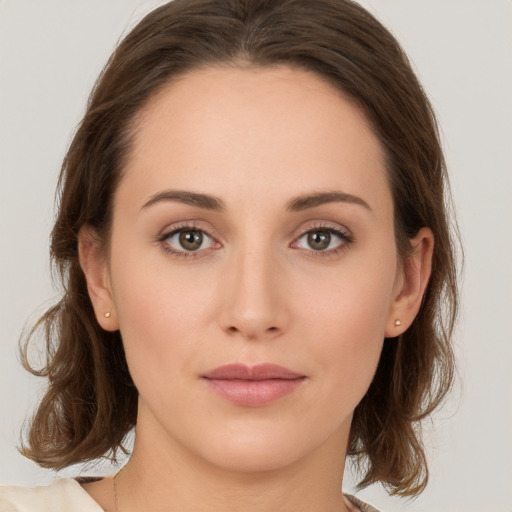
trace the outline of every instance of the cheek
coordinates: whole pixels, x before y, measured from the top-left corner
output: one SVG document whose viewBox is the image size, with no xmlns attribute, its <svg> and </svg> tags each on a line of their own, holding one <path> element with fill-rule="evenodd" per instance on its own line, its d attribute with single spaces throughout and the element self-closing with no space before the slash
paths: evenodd
<svg viewBox="0 0 512 512">
<path fill-rule="evenodd" d="M 318 332 L 335 332 L 344 339 L 350 339 L 357 343 L 376 336 L 380 338 L 384 337 L 386 321 L 392 304 L 396 265 L 394 258 L 389 257 L 387 262 L 370 260 L 367 264 L 360 260 L 353 263 L 349 260 L 345 268 L 324 274 L 310 274 L 298 282 L 297 297 L 301 297 L 299 308 L 308 313 L 306 318 L 312 328 L 317 328 Z"/>
<path fill-rule="evenodd" d="M 119 323 L 130 371 L 140 392 L 156 375 L 168 375 L 175 370 L 187 369 L 192 363 L 193 354 L 197 351 L 204 335 L 202 328 L 202 319 L 198 315 L 198 311 L 207 314 L 211 291 L 209 286 L 198 286 L 200 280 L 191 281 L 184 272 L 176 271 L 170 272 L 170 267 L 161 256 L 154 258 L 145 256 L 143 251 L 112 254 L 112 268 L 116 269 L 112 277 L 112 284 Z"/>
<path fill-rule="evenodd" d="M 332 398 L 343 394 L 347 407 L 352 410 L 365 394 L 373 378 L 380 356 L 385 337 L 385 328 L 392 302 L 396 263 L 394 258 L 390 257 L 386 263 L 376 261 L 371 264 L 361 266 L 362 272 L 347 265 L 347 271 L 340 271 L 334 279 L 323 279 L 322 293 L 310 293 L 313 282 L 306 282 L 296 297 L 301 297 L 300 310 L 309 312 L 302 322 L 302 332 L 308 332 L 307 338 L 316 342 L 309 345 L 310 356 L 324 376 L 325 396 Z"/>
</svg>

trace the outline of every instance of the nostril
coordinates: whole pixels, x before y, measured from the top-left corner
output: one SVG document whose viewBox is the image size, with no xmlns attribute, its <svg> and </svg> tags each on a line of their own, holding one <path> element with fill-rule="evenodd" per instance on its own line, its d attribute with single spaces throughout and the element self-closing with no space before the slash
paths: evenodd
<svg viewBox="0 0 512 512">
<path fill-rule="evenodd" d="M 249 329 L 245 329 L 245 330 L 235 326 L 231 326 L 227 328 L 227 333 L 232 335 L 237 334 L 243 334 L 250 338 L 257 338 L 258 336 L 257 332 L 253 332 L 253 331 Z M 279 327 L 271 326 L 259 332 L 262 334 L 264 333 L 269 334 L 274 334 L 280 331 Z"/>
</svg>

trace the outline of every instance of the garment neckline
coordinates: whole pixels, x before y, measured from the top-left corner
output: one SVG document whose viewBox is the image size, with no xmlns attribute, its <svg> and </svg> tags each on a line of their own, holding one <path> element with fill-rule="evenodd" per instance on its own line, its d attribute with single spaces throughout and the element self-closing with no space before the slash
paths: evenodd
<svg viewBox="0 0 512 512">
<path fill-rule="evenodd" d="M 99 511 L 104 512 L 104 510 L 92 497 L 83 487 L 82 484 L 96 482 L 104 479 L 106 477 L 90 476 L 80 476 L 73 478 L 69 478 L 63 479 L 68 481 L 87 499 L 88 499 L 91 505 L 93 504 L 97 507 Z M 355 509 L 354 512 L 361 512 L 360 506 L 364 504 L 356 497 L 352 495 L 348 494 L 344 494 L 344 496 Z"/>
<path fill-rule="evenodd" d="M 84 499 L 88 499 L 91 505 L 95 505 L 98 509 L 98 512 L 104 512 L 104 510 L 84 488 L 83 489 L 82 483 L 89 483 L 99 481 L 104 479 L 106 477 L 83 476 L 72 478 L 64 479 L 69 481 L 76 489 L 77 491 L 81 493 Z"/>
</svg>

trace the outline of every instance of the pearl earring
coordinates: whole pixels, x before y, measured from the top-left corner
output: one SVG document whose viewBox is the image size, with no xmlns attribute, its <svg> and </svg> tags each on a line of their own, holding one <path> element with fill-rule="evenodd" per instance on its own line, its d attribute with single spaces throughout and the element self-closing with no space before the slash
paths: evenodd
<svg viewBox="0 0 512 512">
<path fill-rule="evenodd" d="M 401 325 L 401 321 L 398 319 L 396 319 L 394 323 L 395 326 L 397 327 Z"/>
<path fill-rule="evenodd" d="M 111 316 L 111 312 L 105 312 L 104 315 L 105 318 L 110 318 Z"/>
</svg>

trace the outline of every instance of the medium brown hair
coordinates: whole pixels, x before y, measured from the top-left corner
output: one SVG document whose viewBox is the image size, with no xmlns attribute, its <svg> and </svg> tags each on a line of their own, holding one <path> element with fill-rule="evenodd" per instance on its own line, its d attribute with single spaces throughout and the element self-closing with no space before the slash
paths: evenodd
<svg viewBox="0 0 512 512">
<path fill-rule="evenodd" d="M 22 348 L 24 366 L 35 374 L 49 378 L 49 387 L 34 416 L 22 452 L 42 466 L 56 469 L 114 454 L 136 421 L 138 395 L 129 373 L 119 332 L 106 332 L 97 324 L 78 259 L 77 233 L 85 225 L 91 225 L 107 245 L 112 213 L 112 197 L 134 138 L 134 120 L 146 103 L 169 81 L 187 71 L 216 64 L 263 67 L 282 64 L 314 72 L 353 100 L 364 111 L 385 151 L 395 211 L 395 234 L 400 256 L 406 258 L 410 245 L 408 241 L 425 225 L 431 228 L 435 237 L 432 273 L 420 311 L 410 328 L 399 337 L 386 340 L 374 380 L 354 414 L 348 452 L 358 462 L 362 475 L 361 487 L 381 481 L 391 493 L 407 496 L 419 494 L 427 483 L 428 472 L 418 422 L 438 406 L 452 384 L 454 363 L 450 342 L 457 309 L 456 273 L 449 217 L 448 184 L 434 113 L 407 59 L 394 37 L 368 12 L 351 0 L 176 0 L 154 10 L 141 21 L 117 47 L 100 76 L 89 99 L 88 108 L 64 159 L 59 183 L 60 204 L 51 239 L 51 256 L 64 287 L 63 299 L 46 313 L 27 336 Z M 28 340 L 41 328 L 45 332 L 47 360 L 42 369 L 33 369 L 28 360 Z"/>
</svg>

